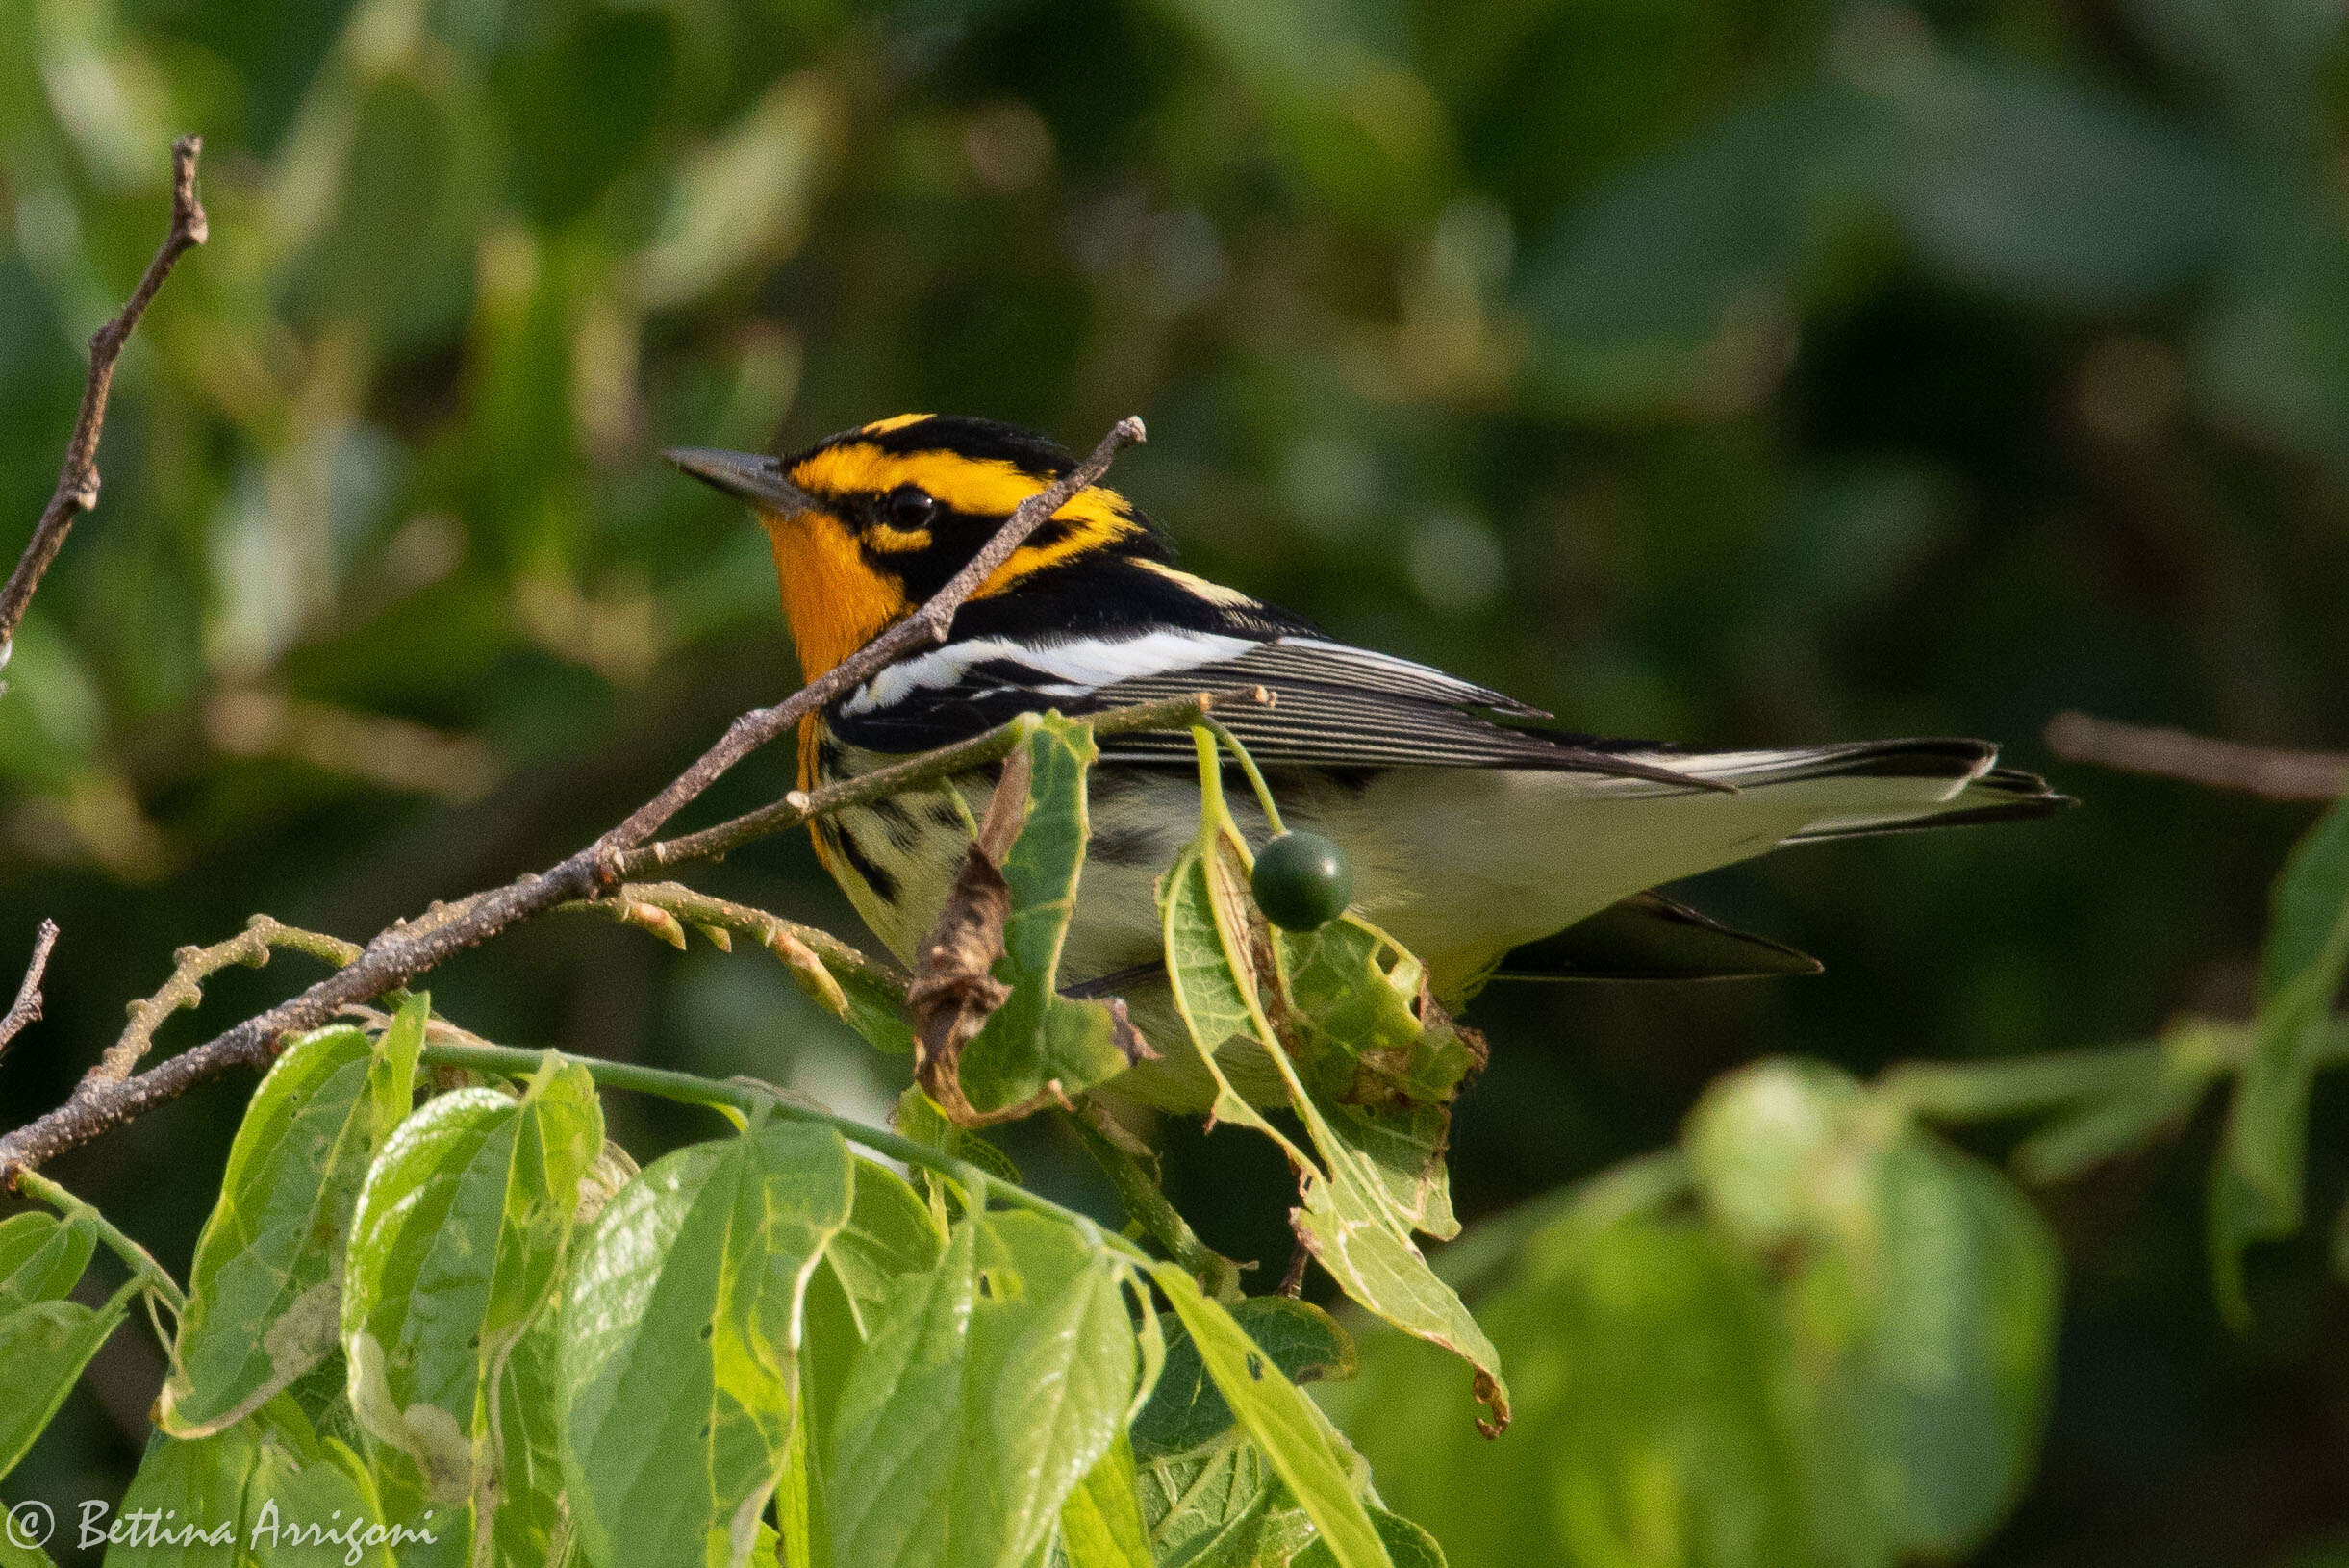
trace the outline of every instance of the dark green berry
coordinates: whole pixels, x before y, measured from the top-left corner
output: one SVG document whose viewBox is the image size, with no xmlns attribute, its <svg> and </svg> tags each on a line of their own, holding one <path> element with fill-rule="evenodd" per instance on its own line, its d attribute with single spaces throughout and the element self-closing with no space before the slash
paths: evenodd
<svg viewBox="0 0 2349 1568">
<path fill-rule="evenodd" d="M 1292 931 L 1309 931 L 1321 927 L 1343 913 L 1351 900 L 1352 883 L 1351 869 L 1341 848 L 1329 839 L 1308 832 L 1291 831 L 1276 836 L 1257 854 L 1250 879 L 1251 895 L 1271 923 Z"/>
</svg>

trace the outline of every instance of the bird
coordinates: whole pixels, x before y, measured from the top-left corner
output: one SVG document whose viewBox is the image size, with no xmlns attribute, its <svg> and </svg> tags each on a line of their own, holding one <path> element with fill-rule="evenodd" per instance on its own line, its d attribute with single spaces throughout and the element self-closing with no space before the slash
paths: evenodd
<svg viewBox="0 0 2349 1568">
<path fill-rule="evenodd" d="M 1168 534 L 1122 493 L 1099 482 L 1074 493 L 957 607 L 942 642 L 916 646 L 801 721 L 797 783 L 805 791 L 994 729 L 1026 711 L 1086 712 L 1200 691 L 1263 687 L 1276 700 L 1218 710 L 1267 776 L 1286 825 L 1334 841 L 1352 869 L 1355 908 L 1422 960 L 1434 1000 L 1455 1010 L 1493 979 L 1691 979 L 1816 973 L 1819 963 L 1792 948 L 1721 924 L 1655 890 L 1663 885 L 1790 845 L 1918 828 L 2041 817 L 2070 803 L 2033 773 L 1997 767 L 1997 746 L 1975 739 L 1923 738 L 1720 751 L 1547 728 L 1548 712 L 1424 664 L 1351 644 L 1275 605 L 1181 569 Z M 860 425 L 786 457 L 690 447 L 664 453 L 677 468 L 747 504 L 770 538 L 785 617 L 804 679 L 815 680 L 934 595 L 1026 499 L 1073 470 L 1074 456 L 1045 436 L 984 417 L 911 413 Z M 1105 736 L 1088 782 L 1091 837 L 1058 975 L 1071 994 L 1121 994 L 1146 1033 L 1182 1026 L 1166 1004 L 1154 882 L 1196 833 L 1200 807 L 1194 744 L 1187 730 Z M 817 856 L 885 948 L 908 967 L 947 899 L 990 780 L 975 774 L 953 787 L 871 799 L 810 822 Z M 1197 1052 L 1162 1050 L 1117 1079 L 1119 1094 L 1164 1110 L 1198 1108 L 1213 1092 Z M 1269 825 L 1243 790 L 1231 804 L 1251 844 Z"/>
</svg>

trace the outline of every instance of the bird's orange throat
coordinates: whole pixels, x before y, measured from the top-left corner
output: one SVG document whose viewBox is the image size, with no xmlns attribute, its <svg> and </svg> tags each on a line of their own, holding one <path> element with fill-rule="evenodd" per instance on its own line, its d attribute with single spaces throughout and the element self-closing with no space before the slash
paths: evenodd
<svg viewBox="0 0 2349 1568">
<path fill-rule="evenodd" d="M 760 518 L 770 537 L 783 604 L 803 679 L 815 680 L 851 655 L 907 609 L 901 589 L 873 569 L 845 527 L 826 512 L 813 511 L 785 516 L 761 512 Z M 802 719 L 799 741 L 799 788 L 812 788 L 815 781 L 816 715 Z"/>
<path fill-rule="evenodd" d="M 811 511 L 786 517 L 762 514 L 777 569 L 781 597 L 804 679 L 817 679 L 853 653 L 907 609 L 900 587 L 873 569 L 845 527 L 827 513 Z"/>
</svg>

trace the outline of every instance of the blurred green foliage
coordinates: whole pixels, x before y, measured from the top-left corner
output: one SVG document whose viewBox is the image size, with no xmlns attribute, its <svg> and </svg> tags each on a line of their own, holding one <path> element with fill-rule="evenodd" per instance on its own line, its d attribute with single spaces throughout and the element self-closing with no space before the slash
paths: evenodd
<svg viewBox="0 0 2349 1568">
<path fill-rule="evenodd" d="M 0 12 L 0 516 L 30 521 L 48 493 L 83 371 L 79 341 L 116 305 L 162 232 L 168 138 L 201 129 L 212 227 L 130 346 L 102 459 L 107 489 L 33 608 L 0 696 L 0 946 L 61 920 L 48 1019 L 0 1065 L 0 1122 L 54 1104 L 181 943 L 222 938 L 256 909 L 348 936 L 575 847 L 793 673 L 756 531 L 653 459 L 659 444 L 795 445 L 866 417 L 921 408 L 1019 418 L 1081 446 L 1128 411 L 1151 423 L 1118 481 L 1174 531 L 1193 564 L 1374 643 L 1515 692 L 1582 728 L 1732 745 L 1933 730 L 1998 736 L 2030 764 L 2039 725 L 2066 705 L 2286 746 L 2349 739 L 2349 256 L 2344 14 L 2331 0 L 1952 0 L 1907 7 L 1805 0 L 1160 0 L 1099 7 L 928 0 L 863 10 L 810 0 L 10 0 Z M 1454 1128 L 1454 1198 L 1468 1222 L 1669 1141 L 1704 1084 L 1748 1057 L 1979 1058 L 2147 1037 L 2174 1011 L 2249 1014 L 2267 883 L 2310 814 L 2080 770 L 2086 809 L 2041 826 L 1801 850 L 1697 890 L 1710 906 L 1825 955 L 1819 981 L 1667 991 L 1494 992 L 1478 1008 L 1498 1048 Z M 2205 1284 L 2203 1176 L 2219 1122 L 2208 1109 L 2176 1145 L 2044 1193 L 2070 1282 L 2044 1466 L 1984 1563 L 2322 1562 L 2349 1537 L 2349 1340 L 2318 1236 L 2251 1253 L 2246 1335 L 2222 1330 Z M 777 1078 L 876 1120 L 898 1087 L 757 960 L 671 954 L 626 929 L 551 921 L 435 975 L 449 1011 L 502 1040 Z M 1572 1387 L 1704 1391 L 1772 1320 L 1712 1278 L 1711 1242 L 1647 1226 L 1545 1241 L 1494 1330 L 1528 1322 Z M 203 1092 L 61 1164 L 59 1176 L 185 1270 L 246 1083 Z M 117 1496 L 162 1369 L 121 1335 L 12 1485 L 41 1497 Z M 1228 1131 L 1176 1150 L 1174 1195 L 1221 1251 L 1283 1264 L 1276 1157 Z M 711 884 L 853 935 L 846 909 L 796 842 L 738 854 Z M 1703 1301 L 1711 1328 L 1649 1351 L 1607 1282 Z M 2342 1102 L 2318 1086 L 2308 1184 L 2328 1215 L 2349 1175 Z M 1751 1389 L 1683 1455 L 1755 1467 Z M 1022 1165 L 1108 1211 L 1061 1144 L 1035 1139 Z M 221 979 L 208 1020 L 293 984 L 271 971 Z M 1800 1527 L 1757 1471 L 1750 1539 Z M 781 757 L 742 770 L 714 811 L 779 789 Z M 1360 1403 L 1357 1434 L 1390 1473 L 1379 1407 Z M 1631 1360 L 1609 1369 L 1573 1353 L 1612 1332 Z M 1538 1389 L 1542 1353 L 1509 1343 L 1514 1381 Z"/>
</svg>

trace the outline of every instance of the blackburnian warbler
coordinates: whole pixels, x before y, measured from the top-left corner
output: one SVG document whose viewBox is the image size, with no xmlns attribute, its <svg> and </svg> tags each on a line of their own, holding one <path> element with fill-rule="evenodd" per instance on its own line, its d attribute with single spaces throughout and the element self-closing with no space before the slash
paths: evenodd
<svg viewBox="0 0 2349 1568">
<path fill-rule="evenodd" d="M 1267 772 L 1286 821 L 1338 843 L 1355 872 L 1354 905 L 1426 962 L 1436 999 L 1454 1007 L 1490 978 L 1687 978 L 1812 972 L 1817 963 L 1790 948 L 1728 929 L 1649 890 L 1783 845 L 1925 826 L 2040 816 L 2065 803 L 2033 775 L 1994 767 L 1996 747 L 1975 740 L 1911 739 L 1774 750 L 1709 751 L 1532 728 L 1548 714 L 1427 666 L 1341 643 L 1292 614 L 1176 568 L 1168 539 L 1125 497 L 1098 484 L 1075 494 L 958 609 L 945 643 L 918 647 L 807 720 L 798 738 L 803 790 L 976 734 L 1031 709 L 1084 713 L 1181 693 L 1263 685 L 1276 704 L 1227 708 L 1221 715 Z M 748 503 L 769 533 L 802 675 L 813 680 L 928 598 L 995 534 L 1018 504 L 1073 468 L 1071 454 L 1038 435 L 982 418 L 908 414 L 849 430 L 787 459 L 693 448 L 667 454 L 682 469 Z M 1092 839 L 1059 974 L 1064 986 L 1107 981 L 1149 1030 L 1150 972 L 1162 949 L 1152 884 L 1197 829 L 1199 799 L 1188 733 L 1109 737 L 1089 783 Z M 853 806 L 811 824 L 820 859 L 885 947 L 906 963 L 941 908 L 969 841 L 966 815 L 936 790 Z M 1174 1108 L 1204 1103 L 1206 1078 L 1189 1052 L 1169 1050 L 1120 1080 L 1132 1097 Z M 1253 843 L 1266 829 L 1244 792 L 1232 802 Z M 986 780 L 972 778 L 963 791 L 981 811 Z"/>
</svg>

